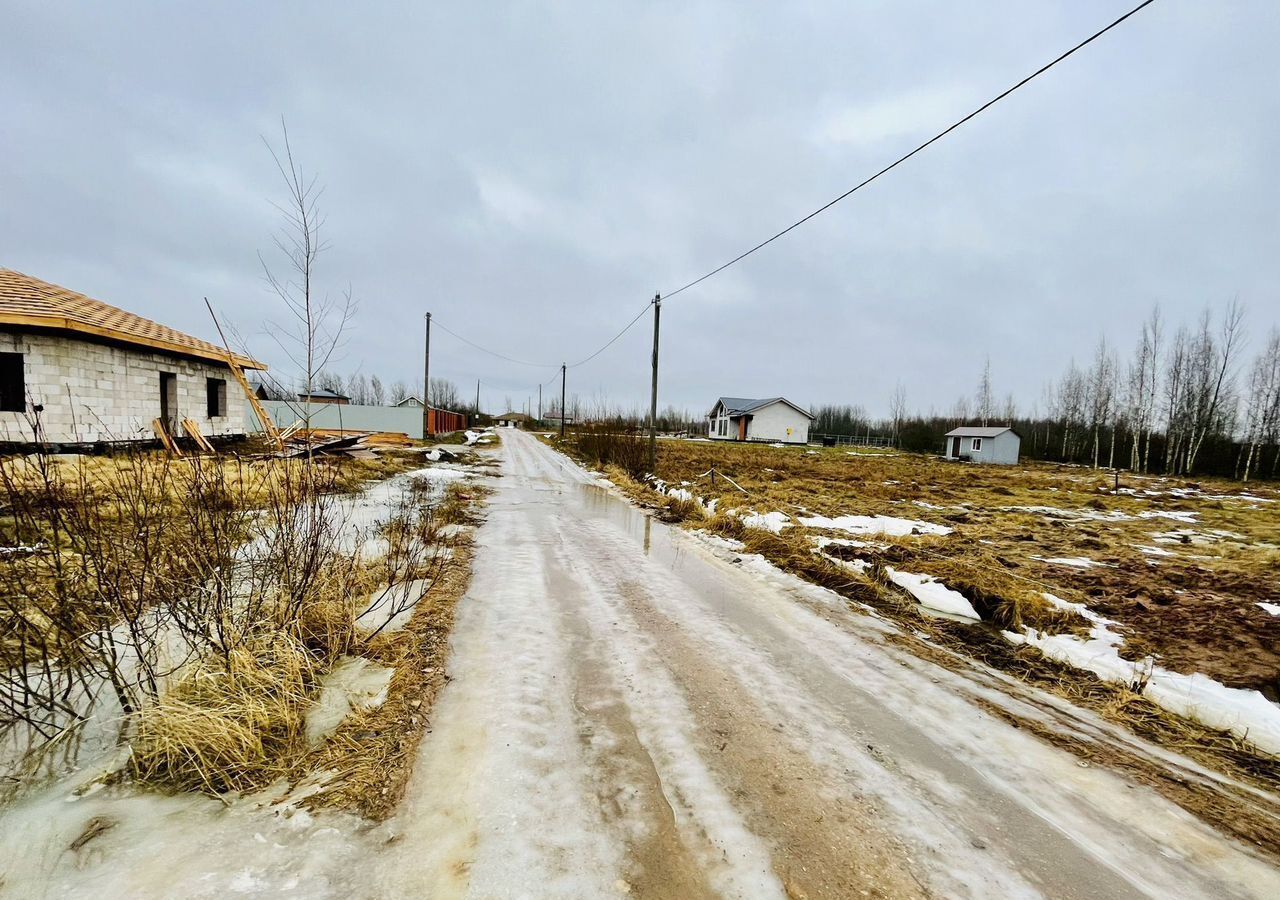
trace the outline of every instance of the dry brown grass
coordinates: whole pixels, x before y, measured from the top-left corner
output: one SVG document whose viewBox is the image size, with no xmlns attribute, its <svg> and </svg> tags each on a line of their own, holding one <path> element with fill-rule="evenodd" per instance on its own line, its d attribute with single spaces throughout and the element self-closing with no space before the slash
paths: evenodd
<svg viewBox="0 0 1280 900">
<path fill-rule="evenodd" d="M 1253 688 L 1280 699 L 1280 617 L 1268 616 L 1256 602 L 1280 603 L 1280 492 L 1275 485 L 1205 479 L 1192 481 L 1121 473 L 1118 494 L 1114 474 L 1081 467 L 1031 463 L 1015 467 L 963 465 L 921 455 L 820 450 L 682 441 L 660 441 L 657 477 L 718 503 L 718 509 L 778 510 L 791 515 L 883 515 L 934 522 L 955 529 L 949 537 L 871 538 L 888 548 L 826 551 L 934 576 L 965 594 L 989 622 L 1009 628 L 1082 629 L 1083 621 L 1044 600 L 1043 592 L 1081 604 L 1120 622 L 1131 659 L 1158 652 L 1163 666 L 1184 673 L 1199 671 L 1234 687 Z M 610 477 L 640 503 L 664 507 L 663 516 L 677 521 L 686 510 L 697 522 L 697 512 L 666 501 L 637 480 Z M 1082 557 L 1100 564 L 1085 570 L 1036 560 L 1033 555 L 1047 559 Z M 1194 543 L 1157 543 L 1156 535 L 1185 530 L 1195 531 Z M 714 489 L 705 473 L 714 468 L 746 489 L 746 496 L 719 479 Z M 1155 513 L 1194 514 L 1193 526 Z M 1142 547 L 1157 547 L 1173 556 L 1147 554 Z M 1062 510 L 1054 516 L 1034 508 Z"/>
<path fill-rule="evenodd" d="M 324 787 L 306 801 L 311 806 L 351 809 L 373 820 L 385 819 L 396 807 L 411 775 L 416 748 L 428 724 L 436 697 L 447 681 L 449 637 L 456 608 L 470 581 L 472 548 L 469 538 L 454 543 L 454 563 L 433 591 L 418 606 L 403 631 L 381 635 L 364 654 L 395 669 L 385 702 L 378 708 L 356 711 L 319 747 L 294 761 L 288 776 L 295 782 L 312 773 L 324 773 Z"/>
<path fill-rule="evenodd" d="M 233 650 L 227 660 L 206 659 L 190 666 L 176 684 L 163 693 L 157 702 L 139 712 L 132 746 L 131 769 L 140 781 L 214 793 L 258 787 L 278 776 L 301 734 L 309 694 L 317 671 L 316 659 L 299 641 L 282 633 Z"/>
</svg>

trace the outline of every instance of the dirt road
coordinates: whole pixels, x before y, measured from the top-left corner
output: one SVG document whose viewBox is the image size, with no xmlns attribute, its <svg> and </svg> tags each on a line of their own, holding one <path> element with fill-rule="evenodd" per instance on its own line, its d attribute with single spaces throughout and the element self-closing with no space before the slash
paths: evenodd
<svg viewBox="0 0 1280 900">
<path fill-rule="evenodd" d="M 377 865 L 377 893 L 384 896 L 771 897 L 1051 896 L 1067 898 L 1280 896 L 1280 872 L 1146 788 L 1065 753 L 983 711 L 990 703 L 1048 723 L 1069 722 L 1104 739 L 1107 725 L 981 669 L 963 678 L 885 642 L 896 626 L 849 610 L 841 599 L 645 516 L 532 436 L 504 431 L 504 473 L 478 541 L 474 582 L 456 623 L 451 684 L 443 694 L 387 854 Z"/>
</svg>

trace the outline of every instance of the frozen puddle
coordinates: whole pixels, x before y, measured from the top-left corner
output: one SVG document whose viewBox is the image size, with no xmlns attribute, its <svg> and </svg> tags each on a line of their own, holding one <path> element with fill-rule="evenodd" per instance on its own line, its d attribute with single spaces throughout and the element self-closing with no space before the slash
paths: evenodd
<svg viewBox="0 0 1280 900">
<path fill-rule="evenodd" d="M 305 735 L 308 745 L 315 747 L 335 731 L 353 710 L 377 708 L 385 702 L 390 681 L 395 669 L 377 664 L 363 657 L 349 657 L 343 658 L 320 682 L 320 690 L 316 701 L 307 711 L 305 721 Z"/>
</svg>

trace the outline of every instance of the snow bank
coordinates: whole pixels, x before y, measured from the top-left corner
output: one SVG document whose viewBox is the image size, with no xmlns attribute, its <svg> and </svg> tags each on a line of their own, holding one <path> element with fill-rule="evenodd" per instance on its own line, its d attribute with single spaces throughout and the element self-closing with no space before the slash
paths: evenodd
<svg viewBox="0 0 1280 900">
<path fill-rule="evenodd" d="M 884 516 L 869 516 L 847 515 L 838 517 L 812 516 L 799 518 L 799 522 L 806 527 L 844 531 L 851 534 L 884 534 L 892 536 L 902 536 L 915 534 L 947 535 L 953 532 L 951 528 L 920 521 Z"/>
<path fill-rule="evenodd" d="M 1114 622 L 1093 613 L 1082 604 L 1071 604 L 1045 593 L 1047 599 L 1059 606 L 1074 609 L 1093 623 L 1087 639 L 1071 634 L 1045 634 L 1027 626 L 1022 634 L 1005 631 L 1004 636 L 1012 642 L 1036 647 L 1048 657 L 1095 674 L 1106 681 L 1130 685 L 1150 700 L 1168 711 L 1248 740 L 1264 753 L 1280 755 L 1280 706 L 1269 702 L 1259 691 L 1230 688 L 1200 673 L 1185 675 L 1160 668 L 1150 656 L 1137 663 L 1122 659 L 1117 650 L 1125 641 L 1109 628 Z"/>
<path fill-rule="evenodd" d="M 931 576 L 898 571 L 886 565 L 885 570 L 891 581 L 905 589 L 923 606 L 936 611 L 977 621 L 982 619 L 970 603 L 962 594 L 949 588 Z"/>
</svg>

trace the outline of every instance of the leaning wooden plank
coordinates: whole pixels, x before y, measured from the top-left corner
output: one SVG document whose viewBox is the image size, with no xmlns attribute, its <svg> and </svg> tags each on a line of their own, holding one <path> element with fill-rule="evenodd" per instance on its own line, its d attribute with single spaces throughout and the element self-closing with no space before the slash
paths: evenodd
<svg viewBox="0 0 1280 900">
<path fill-rule="evenodd" d="M 177 445 L 162 419 L 157 418 L 153 420 L 152 425 L 154 431 L 164 447 L 172 455 L 181 458 L 183 455 Z"/>
<path fill-rule="evenodd" d="M 185 431 L 195 442 L 201 449 L 211 454 L 215 452 L 214 448 L 201 432 L 197 423 L 189 418 L 185 418 L 182 423 Z"/>
<path fill-rule="evenodd" d="M 230 349 L 223 332 L 210 303 L 206 297 L 205 302 L 226 350 L 226 362 L 233 376 L 237 380 L 269 439 L 276 444 L 278 449 L 284 450 L 284 443 L 273 419 L 262 405 L 240 366 L 236 356 Z"/>
</svg>

